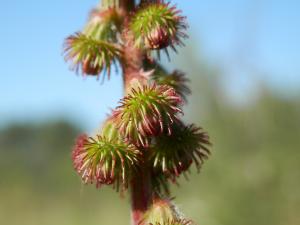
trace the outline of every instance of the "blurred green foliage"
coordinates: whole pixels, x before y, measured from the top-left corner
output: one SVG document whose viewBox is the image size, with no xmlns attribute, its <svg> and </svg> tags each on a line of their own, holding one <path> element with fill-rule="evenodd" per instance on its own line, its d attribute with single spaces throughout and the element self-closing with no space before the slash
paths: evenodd
<svg viewBox="0 0 300 225">
<path fill-rule="evenodd" d="M 252 225 L 293 225 L 300 224 L 300 116 L 300 105 L 299 98 L 282 98 L 264 86 L 260 88 L 257 100 L 242 106 L 236 106 L 225 99 L 218 86 L 218 72 L 208 70 L 205 66 L 193 65 L 191 60 L 187 59 L 191 63 L 189 74 L 196 70 L 200 77 L 191 77 L 193 94 L 189 100 L 188 115 L 186 119 L 195 122 L 209 132 L 213 143 L 212 156 L 205 164 L 200 175 L 193 173 L 190 177 L 190 181 L 181 180 L 181 186 L 173 188 L 176 203 L 188 217 L 193 218 L 198 224 L 213 225 L 231 225 L 235 224 Z M 73 170 L 70 158 L 71 149 L 75 138 L 80 132 L 79 128 L 62 120 L 40 124 L 24 124 L 7 126 L 0 131 L 0 224 L 21 225 L 70 225 L 129 224 L 129 206 L 127 197 L 120 199 L 118 194 L 106 187 L 97 190 L 92 186 L 81 185 L 80 179 Z"/>
</svg>

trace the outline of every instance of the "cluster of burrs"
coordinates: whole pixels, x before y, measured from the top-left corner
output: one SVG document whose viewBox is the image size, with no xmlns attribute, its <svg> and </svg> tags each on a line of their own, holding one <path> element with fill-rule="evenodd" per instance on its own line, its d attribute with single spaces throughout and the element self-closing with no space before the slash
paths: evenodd
<svg viewBox="0 0 300 225">
<path fill-rule="evenodd" d="M 185 20 L 180 11 L 174 6 L 161 0 L 142 1 L 128 13 L 119 5 L 118 1 L 103 1 L 102 5 L 92 11 L 86 26 L 82 31 L 68 37 L 65 42 L 65 59 L 72 62 L 72 68 L 86 76 L 109 77 L 112 66 L 122 68 L 125 81 L 131 77 L 125 73 L 128 67 L 137 68 L 140 76 L 134 75 L 135 81 L 126 85 L 126 95 L 108 117 L 99 133 L 91 136 L 84 134 L 79 137 L 72 153 L 73 164 L 76 170 L 80 175 L 84 183 L 94 183 L 98 187 L 105 185 L 111 185 L 117 190 L 126 191 L 130 186 L 131 181 L 141 174 L 142 168 L 146 168 L 151 175 L 151 185 L 156 196 L 169 195 L 169 183 L 177 183 L 177 179 L 181 174 L 187 175 L 192 164 L 199 170 L 210 153 L 208 148 L 210 144 L 208 136 L 201 128 L 194 125 L 187 125 L 181 120 L 182 106 L 186 101 L 186 96 L 191 93 L 187 85 L 188 80 L 182 72 L 176 71 L 169 73 L 162 67 L 152 55 L 153 51 L 159 52 L 163 50 L 169 57 L 168 48 L 175 50 L 177 45 L 183 45 L 182 40 L 188 36 L 184 32 L 187 27 Z M 152 216 L 147 216 L 148 220 L 144 224 L 159 225 L 188 225 L 190 221 L 185 220 L 175 214 L 167 199 L 153 202 L 154 211 L 157 211 L 157 206 L 170 209 L 169 216 L 164 221 L 158 220 L 151 220 Z M 130 43 L 132 48 L 141 54 L 140 65 L 131 66 L 132 62 L 128 62 L 128 50 L 125 55 L 126 48 Z"/>
</svg>

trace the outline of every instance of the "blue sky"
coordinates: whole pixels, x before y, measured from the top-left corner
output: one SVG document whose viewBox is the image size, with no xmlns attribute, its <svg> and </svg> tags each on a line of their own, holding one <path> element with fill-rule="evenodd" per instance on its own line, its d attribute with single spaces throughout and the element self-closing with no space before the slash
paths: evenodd
<svg viewBox="0 0 300 225">
<path fill-rule="evenodd" d="M 86 20 L 89 10 L 97 4 L 97 0 L 74 1 L 66 0 L 39 1 L 35 0 L 23 1 L 19 0 L 2 1 L 0 12 L 0 25 L 2 29 L 0 37 L 0 125 L 6 124 L 13 121 L 35 121 L 64 116 L 78 121 L 90 130 L 95 129 L 105 117 L 111 107 L 115 107 L 122 94 L 121 74 L 112 76 L 111 80 L 103 85 L 93 79 L 83 79 L 69 70 L 62 57 L 62 44 L 65 37 L 82 28 Z M 300 91 L 300 1 L 294 0 L 226 0 L 195 1 L 178 0 L 174 1 L 187 17 L 190 24 L 189 34 L 200 43 L 197 51 L 212 64 L 224 69 L 230 82 L 230 88 L 234 90 L 242 90 L 250 83 L 252 78 L 246 75 L 242 68 L 248 67 L 260 71 L 260 79 L 264 79 L 271 86 L 279 90 L 291 90 L 295 92 Z"/>
</svg>

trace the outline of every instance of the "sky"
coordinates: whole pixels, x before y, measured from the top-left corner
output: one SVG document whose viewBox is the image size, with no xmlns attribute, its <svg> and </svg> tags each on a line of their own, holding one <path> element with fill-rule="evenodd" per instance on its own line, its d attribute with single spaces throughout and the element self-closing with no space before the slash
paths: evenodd
<svg viewBox="0 0 300 225">
<path fill-rule="evenodd" d="M 96 129 L 122 96 L 122 79 L 120 74 L 113 74 L 111 80 L 102 84 L 94 79 L 84 79 L 70 71 L 68 65 L 64 61 L 62 53 L 62 46 L 64 38 L 73 33 L 80 30 L 85 24 L 89 10 L 97 4 L 97 0 L 74 1 L 66 0 L 41 1 L 35 0 L 1 0 L 0 17 L 0 25 L 2 29 L 0 37 L 0 127 L 12 122 L 44 121 L 62 117 L 75 121 L 90 131 Z M 300 91 L 300 1 L 296 0 L 219 0 L 201 1 L 173 0 L 187 17 L 190 25 L 188 32 L 198 43 L 195 50 L 210 63 L 224 69 L 227 85 L 233 94 L 237 95 L 249 87 L 254 78 L 246 74 L 251 70 L 259 71 L 259 78 L 265 81 L 272 87 L 280 91 L 295 92 Z"/>
</svg>

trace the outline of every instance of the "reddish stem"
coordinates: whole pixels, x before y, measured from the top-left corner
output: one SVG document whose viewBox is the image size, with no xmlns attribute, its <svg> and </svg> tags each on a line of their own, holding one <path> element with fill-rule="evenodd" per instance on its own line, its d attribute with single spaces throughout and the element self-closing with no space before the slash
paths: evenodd
<svg viewBox="0 0 300 225">
<path fill-rule="evenodd" d="M 133 0 L 120 0 L 120 8 L 122 8 L 125 12 L 129 12 L 134 9 L 135 5 L 135 1 Z"/>
<path fill-rule="evenodd" d="M 145 213 L 151 204 L 152 194 L 151 176 L 148 167 L 146 163 L 140 168 L 139 173 L 133 178 L 130 184 L 131 196 L 131 213 L 132 225 L 143 225 L 142 221 L 144 217 Z M 131 91 L 132 85 L 132 81 L 136 80 L 141 81 L 145 78 L 140 74 L 143 68 L 143 64 L 144 52 L 134 46 L 132 34 L 128 30 L 128 18 L 125 18 L 124 29 L 122 36 L 124 42 L 123 49 L 123 56 L 124 56 L 122 64 L 124 83 L 125 94 Z M 134 0 L 120 0 L 120 7 L 125 13 L 125 17 L 130 16 L 130 11 L 134 10 L 135 5 Z M 146 162 L 148 160 L 143 160 Z"/>
<path fill-rule="evenodd" d="M 152 191 L 151 183 L 151 179 L 148 167 L 145 163 L 142 167 L 137 175 L 133 179 L 130 186 L 131 191 L 132 219 L 132 225 L 139 225 L 143 224 L 141 221 L 143 218 L 146 211 L 151 203 Z M 141 76 L 140 72 L 142 68 L 142 63 L 143 53 L 137 49 L 131 44 L 130 37 L 126 37 L 127 43 L 124 48 L 124 62 L 123 66 L 124 80 L 125 94 L 131 91 L 132 85 L 132 81 L 136 79 L 136 80 L 140 80 L 145 79 Z M 146 162 L 148 161 L 144 160 Z"/>
<path fill-rule="evenodd" d="M 142 172 L 136 177 L 132 180 L 131 185 L 131 206 L 132 210 L 131 214 L 132 220 L 132 225 L 142 225 L 145 213 L 149 207 L 152 201 L 152 190 L 150 176 L 149 171 L 147 171 L 147 168 L 144 168 Z"/>
</svg>

